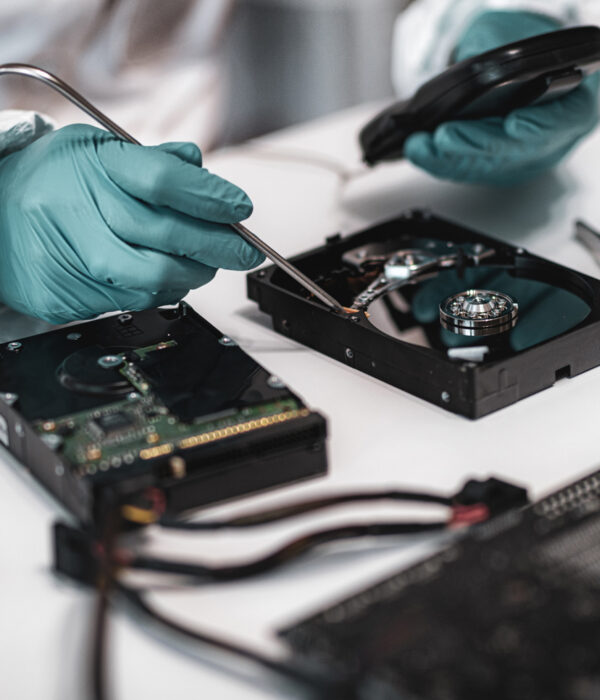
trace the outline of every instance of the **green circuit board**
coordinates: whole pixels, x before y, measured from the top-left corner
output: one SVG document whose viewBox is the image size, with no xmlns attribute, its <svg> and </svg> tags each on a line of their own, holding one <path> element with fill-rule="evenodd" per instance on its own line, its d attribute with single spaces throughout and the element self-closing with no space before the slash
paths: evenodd
<svg viewBox="0 0 600 700">
<path fill-rule="evenodd" d="M 220 440 L 303 416 L 310 413 L 293 398 L 261 403 L 240 409 L 236 408 L 195 418 L 192 422 L 183 422 L 167 408 L 153 392 L 151 384 L 134 361 L 126 361 L 125 357 L 117 356 L 123 363 L 119 371 L 131 385 L 131 391 L 124 397 L 100 408 L 64 416 L 53 420 L 37 421 L 34 426 L 46 444 L 63 455 L 77 473 L 90 475 L 131 464 L 138 459 L 149 460 Z M 135 354 L 142 360 L 148 353 L 176 346 L 175 340 L 135 350 Z"/>
</svg>

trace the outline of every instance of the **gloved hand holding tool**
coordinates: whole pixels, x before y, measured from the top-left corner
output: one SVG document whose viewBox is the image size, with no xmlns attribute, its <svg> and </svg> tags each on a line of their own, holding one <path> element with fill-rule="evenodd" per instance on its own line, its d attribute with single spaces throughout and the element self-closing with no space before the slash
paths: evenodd
<svg viewBox="0 0 600 700">
<path fill-rule="evenodd" d="M 412 99 L 387 109 L 364 128 L 360 136 L 365 159 L 369 164 L 404 157 L 434 176 L 461 182 L 495 185 L 512 185 L 531 179 L 558 163 L 598 122 L 598 105 L 600 53 L 600 28 L 582 27 L 562 30 L 554 20 L 544 16 L 525 12 L 487 11 L 477 16 L 459 40 L 454 57 L 457 63 L 419 89 Z"/>
<path fill-rule="evenodd" d="M 88 318 L 107 311 L 126 309 L 136 310 L 179 301 L 189 290 L 210 281 L 219 267 L 242 271 L 260 264 L 266 256 L 337 313 L 347 313 L 339 303 L 240 222 L 252 213 L 252 202 L 242 190 L 202 168 L 201 152 L 193 143 L 171 143 L 146 148 L 62 80 L 42 69 L 24 64 L 2 64 L 0 75 L 15 74 L 38 79 L 64 96 L 106 128 L 109 132 L 78 124 L 44 136 L 0 161 L 0 301 L 22 312 L 55 323 Z"/>
<path fill-rule="evenodd" d="M 107 131 L 84 125 L 72 125 L 48 134 L 0 161 L 0 300 L 19 311 L 55 323 L 88 318 L 109 310 L 146 308 L 179 301 L 189 290 L 210 282 L 219 267 L 236 270 L 249 269 L 263 262 L 264 256 L 226 225 L 248 218 L 252 211 L 251 201 L 241 189 L 203 169 L 200 150 L 192 143 L 170 143 L 155 147 L 144 147 L 123 142 Z"/>
</svg>

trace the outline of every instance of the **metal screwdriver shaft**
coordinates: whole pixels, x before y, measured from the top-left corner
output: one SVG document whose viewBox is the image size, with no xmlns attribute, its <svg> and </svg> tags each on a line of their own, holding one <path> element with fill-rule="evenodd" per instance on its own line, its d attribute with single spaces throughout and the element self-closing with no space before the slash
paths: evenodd
<svg viewBox="0 0 600 700">
<path fill-rule="evenodd" d="M 0 76 L 13 74 L 32 78 L 42 82 L 58 92 L 117 137 L 136 145 L 142 144 L 105 115 L 74 89 L 55 75 L 41 68 L 26 64 L 14 63 L 0 64 Z M 242 238 L 255 247 L 277 266 L 288 274 L 312 294 L 336 312 L 346 313 L 344 307 L 308 277 L 242 224 L 238 223 L 230 225 Z"/>
</svg>

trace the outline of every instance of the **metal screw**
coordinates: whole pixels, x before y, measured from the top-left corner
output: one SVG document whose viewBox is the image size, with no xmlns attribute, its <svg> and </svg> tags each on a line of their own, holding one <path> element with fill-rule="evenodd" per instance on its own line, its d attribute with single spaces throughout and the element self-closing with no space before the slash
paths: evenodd
<svg viewBox="0 0 600 700">
<path fill-rule="evenodd" d="M 17 402 L 19 397 L 16 393 L 8 392 L 4 393 L 0 393 L 0 399 L 10 406 L 12 406 Z"/>
<path fill-rule="evenodd" d="M 97 362 L 99 366 L 105 369 L 110 369 L 118 367 L 123 363 L 123 358 L 119 356 L 115 355 L 106 355 L 99 358 Z"/>
<path fill-rule="evenodd" d="M 18 423 L 15 426 L 15 431 L 17 435 L 21 438 L 23 438 L 25 434 L 24 428 L 23 428 L 22 424 Z"/>
<path fill-rule="evenodd" d="M 62 464 L 57 464 L 55 467 L 55 473 L 58 477 L 62 477 L 64 474 L 64 468 Z"/>
<path fill-rule="evenodd" d="M 224 336 L 219 339 L 220 344 L 228 347 L 232 347 L 237 345 L 236 341 L 229 337 L 225 336 Z"/>
<path fill-rule="evenodd" d="M 257 276 L 260 278 L 264 278 L 266 275 L 266 271 L 264 270 L 260 270 L 259 272 L 258 270 Z"/>
<path fill-rule="evenodd" d="M 281 389 L 285 388 L 285 385 L 282 380 L 278 377 L 274 375 L 272 375 L 267 379 L 267 383 L 269 387 L 276 389 Z"/>
<path fill-rule="evenodd" d="M 17 341 L 12 342 L 8 343 L 7 349 L 10 351 L 14 352 L 18 352 L 22 347 L 22 343 Z"/>
<path fill-rule="evenodd" d="M 447 392 L 445 391 L 441 393 L 441 398 L 444 403 L 449 403 L 451 399 L 451 395 Z"/>
<path fill-rule="evenodd" d="M 354 354 L 351 348 L 347 348 L 346 347 L 345 354 L 348 359 L 352 359 L 354 358 Z"/>
</svg>

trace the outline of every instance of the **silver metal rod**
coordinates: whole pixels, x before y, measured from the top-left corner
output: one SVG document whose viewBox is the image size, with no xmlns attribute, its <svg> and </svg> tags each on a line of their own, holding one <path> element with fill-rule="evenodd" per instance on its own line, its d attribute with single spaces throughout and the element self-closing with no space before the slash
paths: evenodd
<svg viewBox="0 0 600 700">
<path fill-rule="evenodd" d="M 142 144 L 110 119 L 70 86 L 62 80 L 48 71 L 32 65 L 16 63 L 0 64 L 0 75 L 18 75 L 32 78 L 42 82 L 58 92 L 116 136 L 133 144 L 140 145 Z M 277 266 L 286 272 L 302 286 L 328 306 L 338 312 L 347 313 L 343 306 L 292 264 L 241 223 L 230 225 L 242 238 L 255 247 Z"/>
</svg>

